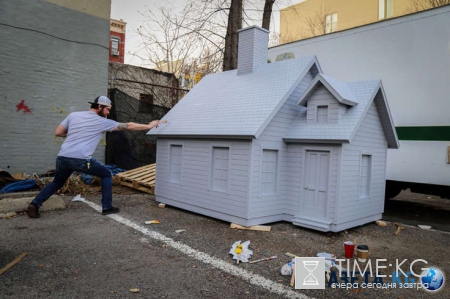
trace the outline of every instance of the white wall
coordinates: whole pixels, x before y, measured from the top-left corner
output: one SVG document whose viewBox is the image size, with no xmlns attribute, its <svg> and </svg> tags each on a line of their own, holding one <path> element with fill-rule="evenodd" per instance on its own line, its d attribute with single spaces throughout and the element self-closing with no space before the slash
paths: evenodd
<svg viewBox="0 0 450 299">
<path fill-rule="evenodd" d="M 342 145 L 342 158 L 340 176 L 340 183 L 339 206 L 336 217 L 338 224 L 373 215 L 381 215 L 384 208 L 384 200 L 386 168 L 387 146 L 387 142 L 381 124 L 380 118 L 374 102 L 373 102 L 351 143 Z M 359 186 L 361 157 L 364 154 L 372 156 L 370 197 L 359 199 Z"/>
<path fill-rule="evenodd" d="M 54 131 L 57 126 L 69 112 L 80 110 L 88 110 L 90 106 L 86 101 L 107 92 L 109 29 L 109 20 L 103 17 L 109 14 L 110 2 L 106 0 L 96 1 L 96 10 L 100 9 L 104 12 L 99 16 L 71 9 L 44 1 L 15 0 L 13 1 L 3 1 L 0 7 L 1 22 L 0 29 L 0 93 L 2 103 L 0 111 L 0 168 L 11 173 L 24 172 L 28 174 L 45 172 L 55 167 L 55 159 L 60 147 L 61 141 L 54 139 Z M 104 156 L 104 147 L 100 146 L 95 156 L 101 160 Z M 18 110 L 17 106 L 23 101 L 30 111 Z"/>
<path fill-rule="evenodd" d="M 157 142 L 157 160 L 155 192 L 156 200 L 165 203 L 216 218 L 232 222 L 243 223 L 248 216 L 248 199 L 250 159 L 250 150 L 251 142 L 243 140 L 233 140 L 229 141 L 219 140 L 185 139 L 171 139 L 159 138 Z M 225 193 L 212 190 L 211 183 L 212 147 L 229 147 L 228 187 Z M 181 181 L 177 183 L 170 182 L 169 166 L 170 160 L 170 144 L 182 145 L 182 162 Z"/>
</svg>

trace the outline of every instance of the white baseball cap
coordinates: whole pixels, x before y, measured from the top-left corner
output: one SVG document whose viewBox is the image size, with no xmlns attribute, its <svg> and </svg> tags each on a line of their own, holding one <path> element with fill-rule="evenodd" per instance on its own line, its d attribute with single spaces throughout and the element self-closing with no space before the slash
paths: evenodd
<svg viewBox="0 0 450 299">
<path fill-rule="evenodd" d="M 112 106 L 111 101 L 108 97 L 102 95 L 102 96 L 97 97 L 94 101 L 95 102 L 87 102 L 91 104 L 96 104 L 104 106 L 110 107 Z"/>
</svg>

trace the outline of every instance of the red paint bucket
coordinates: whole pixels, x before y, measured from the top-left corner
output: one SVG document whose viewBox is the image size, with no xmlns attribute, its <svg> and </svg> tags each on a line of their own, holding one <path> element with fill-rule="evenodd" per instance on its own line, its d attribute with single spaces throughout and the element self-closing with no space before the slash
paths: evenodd
<svg viewBox="0 0 450 299">
<path fill-rule="evenodd" d="M 348 258 L 353 258 L 355 245 L 354 243 L 350 241 L 346 241 L 345 243 L 344 241 L 344 245 L 345 257 Z"/>
</svg>

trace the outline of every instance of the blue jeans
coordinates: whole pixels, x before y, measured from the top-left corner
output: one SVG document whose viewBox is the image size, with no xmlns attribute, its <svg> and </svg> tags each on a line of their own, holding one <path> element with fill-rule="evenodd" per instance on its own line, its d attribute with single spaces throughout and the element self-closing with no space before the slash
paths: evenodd
<svg viewBox="0 0 450 299">
<path fill-rule="evenodd" d="M 48 185 L 34 198 L 33 202 L 39 207 L 51 196 L 58 190 L 62 188 L 66 181 L 74 171 L 82 172 L 88 174 L 99 177 L 101 178 L 102 202 L 102 209 L 106 210 L 112 207 L 112 174 L 106 167 L 94 159 L 90 158 L 90 166 L 88 170 L 87 165 L 87 159 L 80 159 L 57 156 L 56 163 L 55 176 L 52 182 Z"/>
</svg>

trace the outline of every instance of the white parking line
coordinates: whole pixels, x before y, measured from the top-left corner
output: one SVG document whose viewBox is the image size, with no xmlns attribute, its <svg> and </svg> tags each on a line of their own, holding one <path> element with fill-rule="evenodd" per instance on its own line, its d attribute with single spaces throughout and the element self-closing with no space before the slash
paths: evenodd
<svg viewBox="0 0 450 299">
<path fill-rule="evenodd" d="M 239 268 L 220 259 L 212 257 L 205 253 L 197 250 L 187 245 L 167 237 L 160 233 L 151 230 L 117 214 L 112 214 L 107 216 L 116 221 L 134 229 L 153 239 L 163 242 L 175 249 L 188 256 L 210 265 L 214 267 L 244 280 L 248 280 L 253 285 L 259 286 L 272 292 L 289 298 L 294 298 L 307 299 L 312 298 L 295 291 L 281 284 L 272 281 L 252 272 Z M 101 206 L 86 200 L 84 202 L 97 211 L 101 213 Z"/>
</svg>

